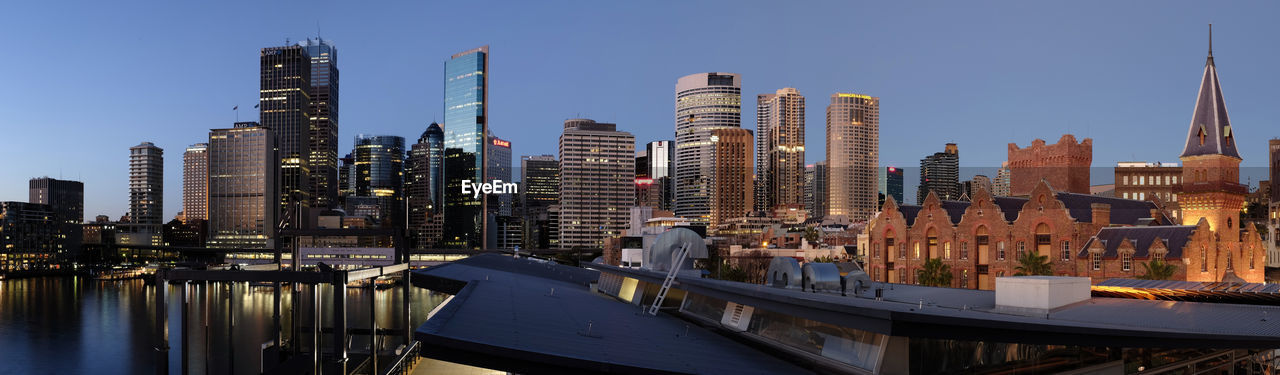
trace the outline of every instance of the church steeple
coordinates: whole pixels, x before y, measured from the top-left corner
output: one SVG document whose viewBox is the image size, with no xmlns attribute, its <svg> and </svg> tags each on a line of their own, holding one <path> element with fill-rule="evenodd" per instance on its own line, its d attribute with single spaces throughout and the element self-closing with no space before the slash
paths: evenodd
<svg viewBox="0 0 1280 375">
<path fill-rule="evenodd" d="M 1210 32 L 1209 49 L 1205 67 L 1185 146 L 1181 158 L 1203 155 L 1222 155 L 1240 159 L 1221 89 L 1212 53 L 1212 30 L 1210 24 Z"/>
</svg>

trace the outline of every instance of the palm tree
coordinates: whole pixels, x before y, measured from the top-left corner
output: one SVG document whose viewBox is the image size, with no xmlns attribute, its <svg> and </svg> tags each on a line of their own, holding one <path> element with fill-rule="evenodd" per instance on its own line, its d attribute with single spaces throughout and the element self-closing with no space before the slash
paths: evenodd
<svg viewBox="0 0 1280 375">
<path fill-rule="evenodd" d="M 1027 252 L 1018 258 L 1019 266 L 1015 267 L 1016 272 L 1014 276 L 1037 276 L 1052 275 L 1052 270 L 1048 260 L 1048 256 L 1039 255 L 1034 252 Z"/>
<path fill-rule="evenodd" d="M 952 274 L 948 265 L 942 263 L 940 259 L 935 258 L 927 260 L 922 269 L 918 270 L 916 276 L 919 283 L 925 286 L 946 287 L 951 285 Z"/>
<path fill-rule="evenodd" d="M 1165 262 L 1159 258 L 1155 258 L 1149 262 L 1143 263 L 1146 273 L 1138 277 L 1139 279 L 1150 280 L 1167 280 L 1171 279 L 1176 271 L 1176 266 Z"/>
</svg>

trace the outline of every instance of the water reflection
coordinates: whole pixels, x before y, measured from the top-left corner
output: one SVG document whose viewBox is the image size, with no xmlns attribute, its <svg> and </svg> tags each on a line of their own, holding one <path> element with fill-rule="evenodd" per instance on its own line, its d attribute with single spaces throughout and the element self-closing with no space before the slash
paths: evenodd
<svg viewBox="0 0 1280 375">
<path fill-rule="evenodd" d="M 75 373 L 120 374 L 154 373 L 154 286 L 144 284 L 143 280 L 105 281 L 67 277 L 0 280 L 0 364 L 0 373 Z M 262 362 L 261 345 L 272 340 L 274 288 L 251 286 L 247 283 L 215 283 L 208 286 L 192 283 L 191 288 L 186 343 L 190 348 L 189 366 L 192 374 L 208 373 L 223 374 L 233 362 L 237 373 L 258 373 Z M 167 303 L 170 371 L 177 374 L 182 364 L 182 285 L 169 285 Z M 376 291 L 376 314 L 379 328 L 403 327 L 403 320 L 398 312 L 402 298 L 402 286 Z M 349 288 L 347 295 L 348 327 L 368 329 L 369 325 L 369 290 Z M 415 327 L 425 321 L 427 313 L 443 300 L 444 296 L 419 288 L 410 287 L 411 325 Z M 287 286 L 281 296 L 281 335 L 290 343 L 295 295 Z M 300 326 L 311 326 L 311 286 L 301 286 Z M 332 293 L 329 286 L 320 286 L 324 327 L 332 326 Z M 350 337 L 352 350 L 366 350 L 369 338 L 363 334 Z M 397 337 L 385 338 L 388 347 L 395 347 L 401 340 Z M 331 345 L 332 334 L 322 335 L 323 345 Z M 229 325 L 227 318 L 230 304 L 234 323 Z M 301 343 L 309 348 L 312 341 L 305 339 Z"/>
</svg>

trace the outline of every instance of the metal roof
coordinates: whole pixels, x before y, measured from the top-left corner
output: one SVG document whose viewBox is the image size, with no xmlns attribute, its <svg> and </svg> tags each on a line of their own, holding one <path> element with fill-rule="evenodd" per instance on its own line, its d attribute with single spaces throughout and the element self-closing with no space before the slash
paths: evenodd
<svg viewBox="0 0 1280 375">
<path fill-rule="evenodd" d="M 871 291 L 863 291 L 859 296 L 805 292 L 744 283 L 707 279 L 678 279 L 675 288 L 790 315 L 868 331 L 898 336 L 1035 344 L 1129 347 L 1194 348 L 1280 348 L 1280 307 L 1213 303 L 1161 301 L 1096 297 L 1089 300 L 1061 307 L 1041 316 L 1006 313 L 996 307 L 994 291 L 929 287 L 901 284 L 872 283 Z M 618 273 L 653 283 L 661 281 L 661 274 L 593 264 L 603 272 Z M 872 297 L 874 289 L 882 289 L 882 300 Z"/>
<path fill-rule="evenodd" d="M 485 254 L 415 272 L 413 279 L 418 286 L 460 285 L 453 296 L 415 332 L 415 338 L 424 344 L 423 355 L 443 360 L 522 373 L 571 373 L 598 372 L 652 374 L 738 373 L 743 374 L 812 373 L 807 370 L 669 315 L 650 316 L 642 313 L 640 307 L 589 291 L 586 282 L 595 280 L 596 271 L 524 259 Z"/>
<path fill-rule="evenodd" d="M 1171 281 L 1163 280 L 1111 279 L 1099 283 L 1093 287 L 1093 295 L 1097 296 L 1131 298 L 1153 300 L 1192 301 L 1280 306 L 1280 284 L 1212 282 Z"/>
<path fill-rule="evenodd" d="M 1092 204 L 1097 203 L 1109 204 L 1110 208 L 1110 220 L 1111 224 L 1130 225 L 1138 224 L 1142 219 L 1150 218 L 1152 210 L 1158 208 L 1153 202 L 1065 192 L 1055 192 L 1055 198 L 1063 203 L 1070 216 L 1078 222 L 1085 223 L 1092 223 Z M 1016 220 L 1023 207 L 1030 199 L 1023 197 L 993 197 L 992 202 L 999 207 L 1004 215 L 1006 221 L 1011 222 Z M 943 200 L 940 207 L 947 212 L 952 224 L 958 224 L 971 203 L 966 201 L 951 201 Z M 916 217 L 923 207 L 916 205 L 900 205 L 899 210 L 903 215 L 908 225 L 913 225 Z M 1172 222 L 1167 216 L 1160 214 L 1160 223 L 1167 223 Z"/>
</svg>

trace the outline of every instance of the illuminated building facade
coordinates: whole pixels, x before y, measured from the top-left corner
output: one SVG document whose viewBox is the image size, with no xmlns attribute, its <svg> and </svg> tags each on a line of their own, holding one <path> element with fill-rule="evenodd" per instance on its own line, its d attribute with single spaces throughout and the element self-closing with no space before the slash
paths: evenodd
<svg viewBox="0 0 1280 375">
<path fill-rule="evenodd" d="M 183 155 L 183 188 L 182 193 L 183 215 L 186 220 L 208 220 L 208 143 L 197 143 L 187 148 Z"/>
<path fill-rule="evenodd" d="M 628 228 L 630 211 L 634 198 L 634 155 L 635 139 L 632 134 L 616 130 L 616 124 L 595 122 L 589 119 L 571 119 L 564 122 L 564 129 L 559 141 L 560 177 L 559 226 L 559 247 L 568 249 L 581 248 L 602 249 L 606 239 L 623 235 Z"/>
<path fill-rule="evenodd" d="M 689 219 L 695 225 L 705 226 L 709 220 L 711 198 L 711 173 L 715 163 L 710 157 L 714 146 L 711 140 L 711 130 L 726 128 L 741 128 L 741 76 L 733 73 L 699 73 L 678 78 L 675 92 L 675 157 L 674 161 L 675 215 Z"/>
<path fill-rule="evenodd" d="M 313 200 L 310 182 L 312 174 L 310 165 L 312 110 L 311 86 L 312 62 L 307 47 L 289 46 L 263 48 L 260 52 L 260 125 L 276 133 L 279 161 L 280 213 L 295 228 L 300 227 L 304 221 L 297 213 L 297 207 L 311 207 Z"/>
<path fill-rule="evenodd" d="M 309 184 L 312 207 L 329 208 L 335 206 L 338 192 L 338 157 L 339 71 L 337 65 L 337 50 L 330 40 L 307 38 L 301 45 L 307 52 L 310 58 L 310 83 L 311 87 L 310 118 L 310 126 L 308 130 L 308 144 Z"/>
<path fill-rule="evenodd" d="M 232 128 L 212 129 L 209 134 L 208 154 L 208 197 L 209 205 L 207 246 L 214 248 L 266 248 L 269 239 L 274 238 L 279 210 L 278 164 L 280 159 L 276 153 L 274 132 L 254 122 L 236 122 Z"/>
<path fill-rule="evenodd" d="M 753 133 L 749 130 L 738 128 L 723 128 L 712 130 L 710 139 L 713 145 L 710 157 L 713 162 L 711 177 L 711 193 L 709 224 L 708 229 L 714 231 L 720 224 L 728 219 L 742 217 L 752 210 L 754 190 L 751 171 L 753 158 Z M 793 187 L 798 191 L 805 185 L 801 184 Z"/>
<path fill-rule="evenodd" d="M 356 135 L 353 153 L 354 163 L 353 169 L 356 176 L 355 196 L 376 198 L 376 213 L 368 217 L 384 227 L 396 227 L 404 224 L 403 173 L 405 150 L 403 137 L 383 135 Z M 352 214 L 357 210 L 349 209 L 347 213 Z"/>
<path fill-rule="evenodd" d="M 827 215 L 839 215 L 854 220 L 865 220 L 876 210 L 878 201 L 877 188 L 879 161 L 879 98 L 863 94 L 849 93 L 836 93 L 831 96 L 826 112 L 826 160 L 828 164 L 828 182 Z"/>
<path fill-rule="evenodd" d="M 441 237 L 441 212 L 443 200 L 443 129 L 436 123 L 432 123 L 411 147 L 405 168 L 404 182 L 405 198 L 408 204 L 407 221 L 407 232 L 418 248 L 436 247 Z"/>
<path fill-rule="evenodd" d="M 764 211 L 780 205 L 804 205 L 804 181 L 805 159 L 804 151 L 805 109 L 805 98 L 794 88 L 778 89 L 774 94 L 763 94 L 757 96 L 756 166 L 755 196 L 754 210 Z"/>
<path fill-rule="evenodd" d="M 488 45 L 453 55 L 445 64 L 444 113 L 445 196 L 443 226 L 443 245 L 450 248 L 487 249 L 487 199 L 480 199 L 462 191 L 464 181 L 479 183 L 489 174 L 485 172 L 488 125 L 487 117 L 488 101 Z"/>
</svg>

